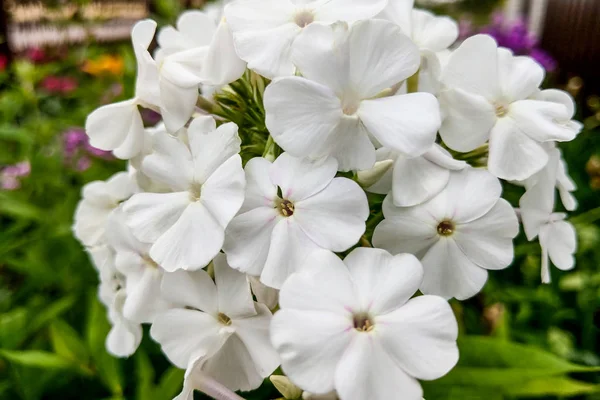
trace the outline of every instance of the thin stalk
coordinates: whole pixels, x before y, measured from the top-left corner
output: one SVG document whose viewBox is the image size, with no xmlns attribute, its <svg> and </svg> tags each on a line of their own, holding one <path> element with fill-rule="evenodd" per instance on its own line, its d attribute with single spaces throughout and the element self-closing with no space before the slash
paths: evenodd
<svg viewBox="0 0 600 400">
<path fill-rule="evenodd" d="M 600 207 L 598 207 L 587 212 L 579 215 L 570 219 L 571 222 L 575 224 L 588 223 L 588 224 L 594 222 L 598 220 L 600 220 Z"/>
</svg>

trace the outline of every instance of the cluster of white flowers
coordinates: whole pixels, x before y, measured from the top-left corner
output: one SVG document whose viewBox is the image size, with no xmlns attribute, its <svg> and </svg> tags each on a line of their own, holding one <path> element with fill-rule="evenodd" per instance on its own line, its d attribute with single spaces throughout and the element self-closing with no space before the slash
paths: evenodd
<svg viewBox="0 0 600 400">
<path fill-rule="evenodd" d="M 143 336 L 142 324 L 151 324 L 150 334 L 174 365 L 188 370 L 180 399 L 191 399 L 196 388 L 220 399 L 240 399 L 231 391 L 255 389 L 280 366 L 297 396 L 348 399 L 422 399 L 419 381 L 437 379 L 451 370 L 458 360 L 457 324 L 447 299 L 469 299 L 483 289 L 490 270 L 504 269 L 512 263 L 520 219 L 529 241 L 538 236 L 542 251 L 542 280 L 550 281 L 549 261 L 562 270 L 573 268 L 577 235 L 562 213 L 554 213 L 556 189 L 567 211 L 576 208 L 571 181 L 556 143 L 574 139 L 582 127 L 573 119 L 574 103 L 566 92 L 540 89 L 545 72 L 532 58 L 515 56 L 486 35 L 477 35 L 455 46 L 459 28 L 453 20 L 413 8 L 412 0 L 237 0 L 182 14 L 175 27 L 163 27 L 156 37 L 159 48 L 150 54 L 157 23 L 149 20 L 138 22 L 131 34 L 139 71 L 134 99 L 101 107 L 89 116 L 86 128 L 92 144 L 130 162 L 128 171 L 86 186 L 75 216 L 74 233 L 90 253 L 101 280 L 99 294 L 113 327 L 106 340 L 108 350 L 119 357 L 133 355 Z M 502 198 L 502 180 L 525 187 L 518 211 Z M 160 111 L 163 122 L 156 127 L 144 128 L 139 107 Z"/>
</svg>

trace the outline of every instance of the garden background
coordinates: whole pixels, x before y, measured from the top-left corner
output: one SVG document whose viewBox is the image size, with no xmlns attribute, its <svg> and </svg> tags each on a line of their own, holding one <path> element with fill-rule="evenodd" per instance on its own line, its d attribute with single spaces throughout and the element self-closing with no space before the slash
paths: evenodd
<svg viewBox="0 0 600 400">
<path fill-rule="evenodd" d="M 140 9 L 133 7 L 123 15 L 82 12 L 89 4 L 109 1 L 44 1 L 45 12 L 28 18 L 26 14 L 15 14 L 14 4 L 40 4 L 28 1 L 3 1 L 3 33 L 0 37 L 0 399 L 170 399 L 181 390 L 183 371 L 170 366 L 155 343 L 146 334 L 139 351 L 130 359 L 118 360 L 105 352 L 104 341 L 109 328 L 104 309 L 97 299 L 97 275 L 82 247 L 72 236 L 73 215 L 83 184 L 104 179 L 125 168 L 125 163 L 88 145 L 82 126 L 87 115 L 98 106 L 131 97 L 135 76 L 135 60 L 128 39 L 99 43 L 88 28 L 138 18 Z M 461 362 L 446 378 L 424 385 L 426 400 L 495 400 L 537 397 L 543 399 L 600 399 L 600 159 L 600 39 L 600 2 L 565 0 L 498 1 L 494 0 L 432 1 L 419 2 L 425 7 L 454 16 L 460 23 L 462 37 L 477 32 L 488 32 L 517 53 L 532 55 L 550 70 L 544 87 L 559 87 L 570 92 L 578 102 L 578 117 L 586 126 L 577 139 L 561 147 L 576 186 L 579 209 L 569 216 L 578 233 L 577 267 L 568 273 L 552 269 L 552 284 L 540 284 L 540 251 L 537 243 L 528 243 L 521 232 L 517 240 L 515 261 L 509 269 L 493 272 L 483 292 L 466 302 L 451 302 L 460 324 Z M 136 2 L 161 24 L 173 23 L 181 10 L 202 1 L 156 0 Z M 63 29 L 74 24 L 86 28 L 86 36 L 44 47 L 48 34 L 29 42 L 26 33 L 41 24 Z M 243 397 L 256 400 L 282 398 L 268 380 L 260 389 Z M 511 186 L 506 197 L 516 205 L 521 192 Z M 17 43 L 7 41 L 7 36 L 18 30 L 22 36 Z M 545 15 L 535 17 L 535 4 L 544 4 Z M 147 126 L 157 123 L 157 115 L 145 114 Z M 537 29 L 540 41 L 531 39 Z M 584 3 L 599 5 L 586 10 Z"/>
</svg>

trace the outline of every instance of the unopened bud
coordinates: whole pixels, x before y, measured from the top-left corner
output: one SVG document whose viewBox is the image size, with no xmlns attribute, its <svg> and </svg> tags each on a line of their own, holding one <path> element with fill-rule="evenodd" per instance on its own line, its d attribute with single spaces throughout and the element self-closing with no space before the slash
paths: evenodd
<svg viewBox="0 0 600 400">
<path fill-rule="evenodd" d="M 366 188 L 371 186 L 378 182 L 392 167 L 395 161 L 391 160 L 385 160 L 374 163 L 376 164 L 371 169 L 357 172 L 357 178 L 358 182 L 361 186 Z"/>
<path fill-rule="evenodd" d="M 281 375 L 271 375 L 270 378 L 271 381 L 277 390 L 283 395 L 285 399 L 289 400 L 293 400 L 300 399 L 302 395 L 302 390 L 296 386 L 290 381 L 288 377 Z"/>
</svg>

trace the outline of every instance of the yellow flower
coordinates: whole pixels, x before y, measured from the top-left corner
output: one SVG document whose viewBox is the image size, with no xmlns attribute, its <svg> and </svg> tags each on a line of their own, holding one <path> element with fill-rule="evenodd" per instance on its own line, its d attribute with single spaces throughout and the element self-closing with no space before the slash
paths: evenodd
<svg viewBox="0 0 600 400">
<path fill-rule="evenodd" d="M 122 74 L 124 68 L 124 64 L 123 59 L 119 56 L 108 55 L 104 55 L 95 60 L 86 60 L 85 64 L 81 67 L 82 71 L 95 76 L 108 74 L 113 75 L 118 75 Z"/>
</svg>

